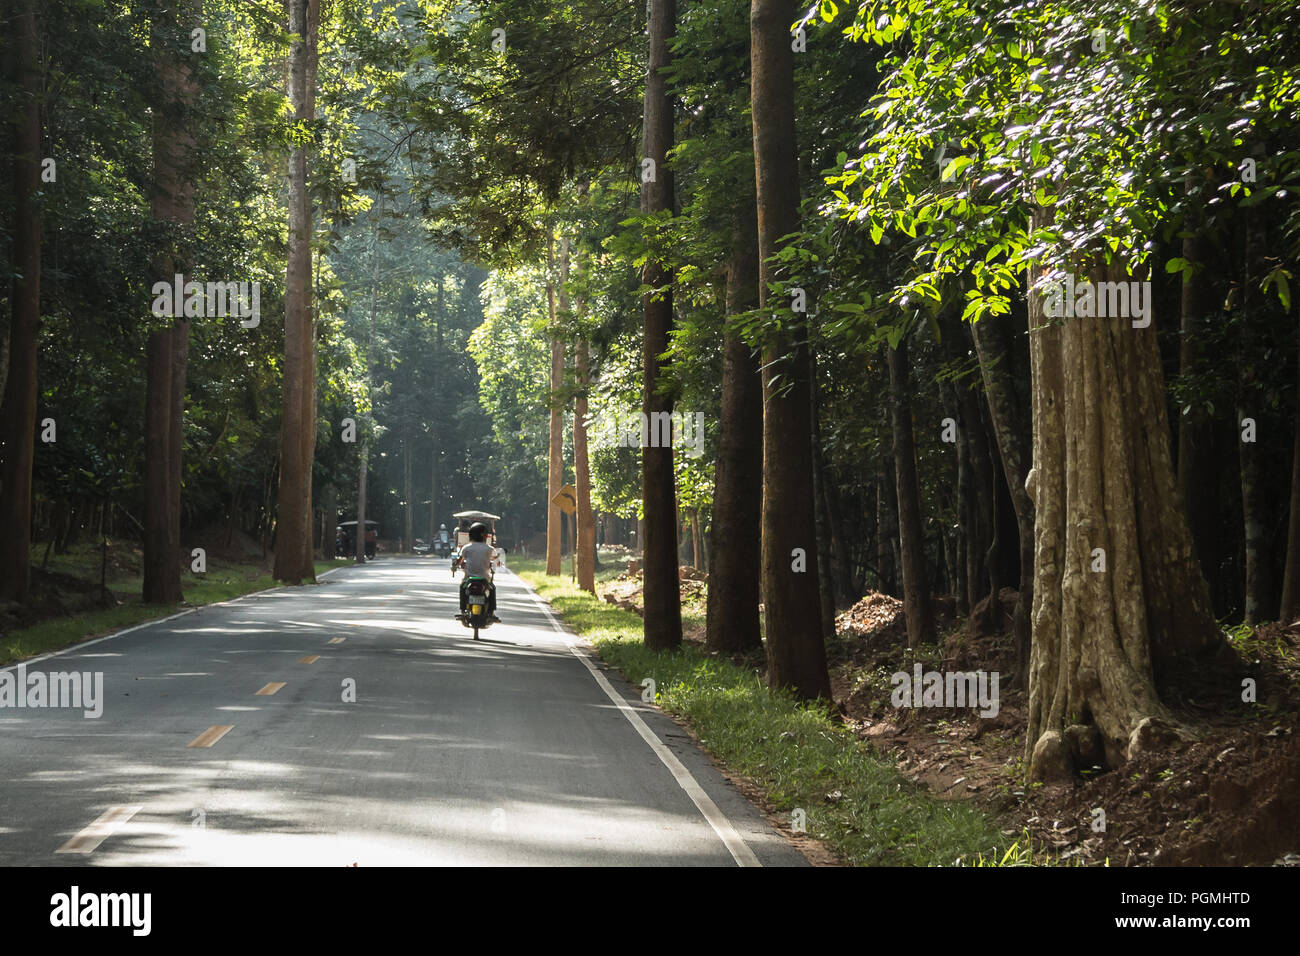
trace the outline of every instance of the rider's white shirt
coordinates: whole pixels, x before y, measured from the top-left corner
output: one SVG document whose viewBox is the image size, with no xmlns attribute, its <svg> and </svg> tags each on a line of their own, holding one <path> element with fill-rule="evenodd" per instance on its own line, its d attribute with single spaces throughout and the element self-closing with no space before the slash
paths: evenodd
<svg viewBox="0 0 1300 956">
<path fill-rule="evenodd" d="M 481 542 L 470 542 L 462 548 L 460 555 L 467 576 L 490 578 L 494 549 L 488 544 Z"/>
</svg>

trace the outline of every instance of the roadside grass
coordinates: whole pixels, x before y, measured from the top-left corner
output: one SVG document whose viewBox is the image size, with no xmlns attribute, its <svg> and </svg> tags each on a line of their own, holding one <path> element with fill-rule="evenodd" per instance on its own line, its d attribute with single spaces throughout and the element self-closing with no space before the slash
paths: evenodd
<svg viewBox="0 0 1300 956">
<path fill-rule="evenodd" d="M 144 604 L 139 597 L 139 578 L 119 575 L 113 581 L 112 593 L 121 603 L 113 607 L 86 611 L 46 620 L 28 627 L 12 630 L 0 639 L 0 667 L 25 659 L 65 648 L 80 642 L 173 614 L 187 607 L 213 604 L 277 586 L 270 574 L 255 566 L 209 560 L 209 570 L 203 576 L 187 572 L 181 576 L 185 602 L 181 605 Z M 331 561 L 316 561 L 315 566 L 317 575 L 332 568 L 350 564 L 345 558 Z M 74 560 L 67 560 L 59 570 L 67 574 Z M 128 591 L 122 587 L 133 582 L 135 586 Z"/>
<path fill-rule="evenodd" d="M 853 734 L 833 722 L 822 707 L 799 703 L 787 694 L 771 692 L 757 673 L 687 645 L 675 653 L 657 653 L 644 649 L 641 619 L 636 614 L 605 603 L 573 587 L 567 579 L 546 578 L 540 565 L 515 569 L 605 661 L 619 668 L 629 682 L 639 686 L 646 677 L 654 680 L 658 707 L 685 720 L 700 741 L 728 770 L 746 776 L 760 787 L 772 807 L 792 815 L 802 809 L 807 832 L 825 842 L 842 860 L 853 865 L 1026 865 L 1051 861 L 1023 839 L 1011 842 L 988 815 L 965 803 L 937 799 L 902 776 L 892 764 L 872 754 Z"/>
<path fill-rule="evenodd" d="M 518 557 L 507 554 L 507 565 L 508 569 L 522 576 L 527 573 L 542 575 L 545 570 L 545 559 L 541 557 Z M 601 565 L 595 572 L 595 579 L 598 584 L 611 580 L 627 569 L 625 563 L 604 558 Z M 566 555 L 562 565 L 562 573 L 560 577 L 567 583 L 571 583 L 572 573 L 571 557 Z"/>
</svg>

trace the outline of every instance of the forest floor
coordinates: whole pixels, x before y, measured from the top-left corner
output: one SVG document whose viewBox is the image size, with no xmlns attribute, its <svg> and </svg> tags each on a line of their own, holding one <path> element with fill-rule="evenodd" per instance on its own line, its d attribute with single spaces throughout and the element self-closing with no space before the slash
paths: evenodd
<svg viewBox="0 0 1300 956">
<path fill-rule="evenodd" d="M 943 800 L 970 802 L 994 816 L 1003 836 L 1024 835 L 1062 862 L 1090 865 L 1300 865 L 1300 622 L 1236 628 L 1225 634 L 1239 661 L 1238 673 L 1255 677 L 1257 702 L 1243 703 L 1240 677 L 1220 673 L 1169 705 L 1193 740 L 1168 752 L 1147 754 L 1109 772 L 1094 767 L 1070 784 L 1025 784 L 1024 775 L 1026 704 L 1024 690 L 1011 682 L 1015 669 L 1011 625 L 1016 591 L 1002 590 L 996 628 L 983 633 L 968 619 L 959 619 L 952 598 L 933 602 L 940 643 L 908 649 L 902 601 L 874 591 L 837 617 L 836 637 L 827 643 L 833 696 L 846 724 L 875 752 L 892 760 L 905 776 Z M 892 674 L 911 673 L 918 662 L 924 670 L 1000 672 L 998 713 L 982 718 L 977 709 L 892 707 Z M 682 594 L 686 641 L 703 644 L 704 575 L 683 568 Z M 641 614 L 641 575 L 623 572 L 598 587 L 604 601 Z"/>
<path fill-rule="evenodd" d="M 206 548 L 206 572 L 194 574 L 188 550 L 184 557 L 182 579 L 184 601 L 178 605 L 151 605 L 141 602 L 142 553 L 137 543 L 117 540 L 110 544 L 106 556 L 97 542 L 73 543 L 61 554 L 41 543 L 33 547 L 31 600 L 24 604 L 0 601 L 0 666 L 76 644 L 81 641 L 171 614 L 185 607 L 216 603 L 277 585 L 271 574 L 273 555 L 263 556 L 253 540 L 236 534 L 228 545 L 222 532 L 193 535 L 194 547 Z M 347 561 L 317 561 L 317 574 Z"/>
</svg>

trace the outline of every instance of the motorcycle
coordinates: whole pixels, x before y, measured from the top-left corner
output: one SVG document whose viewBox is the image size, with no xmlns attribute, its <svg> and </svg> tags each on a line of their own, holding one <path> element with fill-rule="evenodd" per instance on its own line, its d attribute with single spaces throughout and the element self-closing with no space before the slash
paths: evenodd
<svg viewBox="0 0 1300 956">
<path fill-rule="evenodd" d="M 491 626 L 492 618 L 488 611 L 489 590 L 490 584 L 486 578 L 471 576 L 461 585 L 465 595 L 465 611 L 454 616 L 466 627 L 473 629 L 474 640 L 478 640 L 480 630 Z"/>
</svg>

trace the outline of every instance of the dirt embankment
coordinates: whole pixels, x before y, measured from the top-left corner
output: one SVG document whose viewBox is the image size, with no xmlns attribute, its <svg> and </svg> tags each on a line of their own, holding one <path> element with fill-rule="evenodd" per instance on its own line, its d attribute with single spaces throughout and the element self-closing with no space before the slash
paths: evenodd
<svg viewBox="0 0 1300 956">
<path fill-rule="evenodd" d="M 1242 703 L 1239 681 L 1231 674 L 1168 703 L 1175 715 L 1198 739 L 1168 752 L 1146 754 L 1110 771 L 1095 767 L 1070 784 L 1026 786 L 1023 781 L 1026 718 L 1024 688 L 1015 686 L 1011 617 L 1017 594 L 1009 589 L 1000 593 L 996 629 L 980 633 L 970 621 L 956 621 L 950 602 L 936 602 L 941 645 L 908 650 L 901 601 L 872 593 L 837 619 L 839 634 L 831 649 L 834 692 L 850 723 L 873 748 L 896 759 L 903 772 L 944 798 L 974 800 L 1002 817 L 1007 834 L 1029 831 L 1035 843 L 1068 860 L 1109 865 L 1300 865 L 1300 626 L 1265 625 L 1234 647 L 1244 673 L 1258 674 L 1259 703 Z M 911 671 L 918 661 L 926 670 L 1001 671 L 997 716 L 981 717 L 975 709 L 895 708 L 890 702 L 891 674 Z M 1205 686 L 1218 684 L 1213 698 L 1205 696 Z"/>
</svg>

